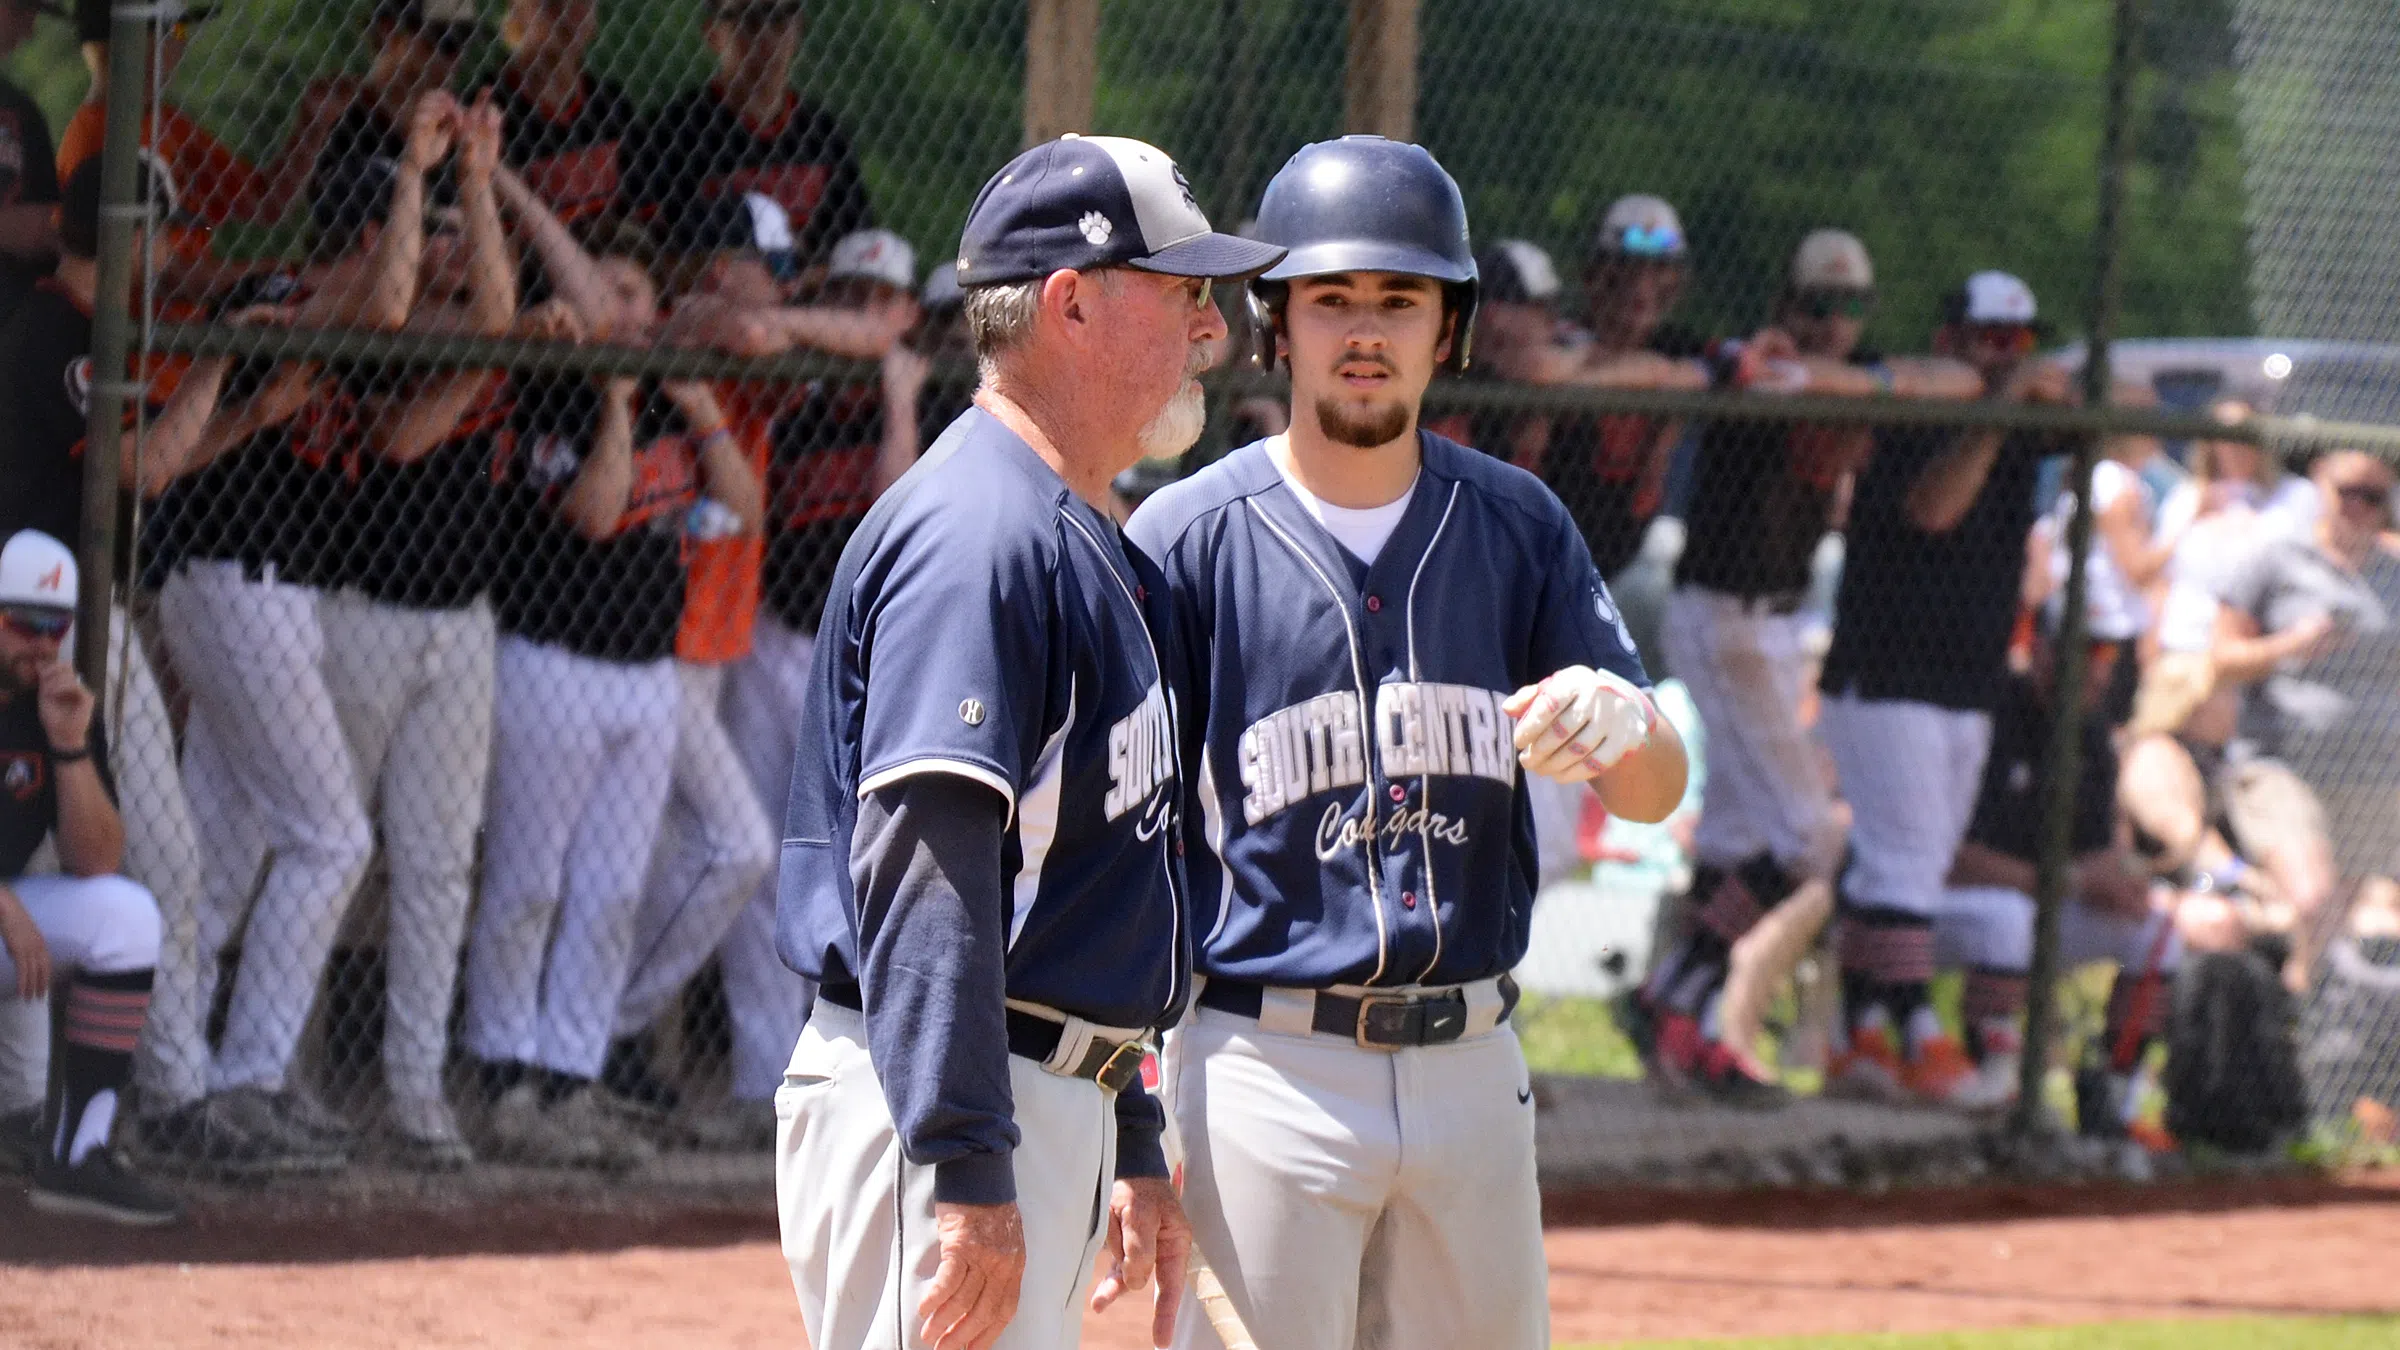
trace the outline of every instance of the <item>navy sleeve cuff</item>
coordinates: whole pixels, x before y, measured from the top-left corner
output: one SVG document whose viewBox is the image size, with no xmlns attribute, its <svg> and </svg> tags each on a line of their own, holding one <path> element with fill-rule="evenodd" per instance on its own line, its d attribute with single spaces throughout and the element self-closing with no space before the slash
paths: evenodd
<svg viewBox="0 0 2400 1350">
<path fill-rule="evenodd" d="M 1164 1178 L 1170 1175 L 1163 1149 L 1164 1112 L 1159 1101 L 1137 1087 L 1118 1096 L 1115 1104 L 1118 1132 L 1115 1178 L 1122 1179 L 1153 1177 Z"/>
<path fill-rule="evenodd" d="M 979 1205 L 1011 1204 L 1017 1197 L 1013 1168 L 1013 1153 L 974 1153 L 935 1164 L 934 1199 L 937 1203 Z"/>
</svg>

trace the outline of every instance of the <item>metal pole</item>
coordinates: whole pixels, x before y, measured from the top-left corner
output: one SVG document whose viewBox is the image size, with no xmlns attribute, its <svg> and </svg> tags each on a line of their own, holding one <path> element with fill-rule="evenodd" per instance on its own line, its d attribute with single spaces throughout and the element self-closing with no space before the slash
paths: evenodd
<svg viewBox="0 0 2400 1350">
<path fill-rule="evenodd" d="M 111 598 L 115 581 L 119 484 L 124 455 L 122 425 L 126 399 L 140 397 L 144 386 L 128 379 L 133 238 L 136 226 L 146 218 L 147 205 L 136 200 L 137 172 L 145 117 L 147 30 L 156 10 L 151 5 L 118 0 L 112 10 L 105 93 L 108 116 L 103 140 L 92 358 L 79 549 L 80 586 L 76 665 L 86 684 L 97 690 L 107 688 Z"/>
<path fill-rule="evenodd" d="M 2102 437 L 2095 431 L 2077 439 L 2069 481 L 2074 503 L 2066 544 L 2070 563 L 2055 651 L 2056 670 L 2050 702 L 2053 723 L 2041 781 L 2046 785 L 2036 866 L 2036 917 L 2018 1098 L 2010 1129 L 2021 1138 L 2041 1128 L 2058 976 L 2059 913 L 2070 867 L 2075 794 L 2079 781 L 2088 649 L 2086 562 L 2092 540 L 2091 479 Z M 2112 392 L 2109 349 L 2117 319 L 2123 208 L 2131 140 L 2130 124 L 2140 0 L 2115 0 L 2103 141 L 2100 158 L 2096 250 L 2089 303 L 2090 328 L 2082 391 L 2087 407 L 2106 407 Z"/>
</svg>

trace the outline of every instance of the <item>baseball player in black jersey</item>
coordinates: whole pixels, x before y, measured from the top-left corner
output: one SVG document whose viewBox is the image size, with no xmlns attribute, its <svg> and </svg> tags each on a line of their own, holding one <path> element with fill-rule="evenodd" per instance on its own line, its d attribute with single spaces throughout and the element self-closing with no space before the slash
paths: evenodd
<svg viewBox="0 0 2400 1350">
<path fill-rule="evenodd" d="M 1637 1041 L 1663 1085 L 1692 1085 L 1743 1105 L 1768 1105 L 1783 1099 L 1754 1055 L 1760 991 L 1730 1009 L 1722 999 L 1734 945 L 1789 900 L 1791 934 L 1776 933 L 1795 958 L 1831 910 L 1830 875 L 1842 844 L 1825 767 L 1800 717 L 1809 662 L 1803 607 L 1816 550 L 1872 443 L 1865 427 L 1745 421 L 1709 424 L 1702 430 L 1686 539 L 1663 631 L 1667 655 L 1707 728 L 1707 777 L 1684 937 L 1658 960 L 1636 1003 Z M 1768 328 L 1716 363 L 1720 385 L 1786 394 L 1968 398 L 1981 393 L 1981 378 L 1960 363 L 1937 359 L 1890 359 L 1858 345 L 1873 297 L 1872 261 L 1854 235 L 1821 229 L 1800 242 Z"/>
<path fill-rule="evenodd" d="M 75 618 L 77 568 L 66 546 L 40 531 L 20 530 L 0 543 L 0 1002 L 46 1006 L 56 984 L 64 986 L 55 1080 L 34 1160 L 30 1198 L 36 1210 L 142 1225 L 171 1222 L 179 1212 L 175 1202 L 120 1165 L 108 1144 L 120 1096 L 130 1086 L 136 1039 L 143 1026 L 160 939 L 158 905 L 140 885 L 118 874 L 125 834 L 107 771 L 104 735 L 94 716 L 97 699 L 60 655 Z M 46 838 L 54 840 L 60 866 L 56 875 L 27 876 L 26 864 Z"/>
<path fill-rule="evenodd" d="M 159 617 L 176 669 L 191 697 L 183 770 L 204 857 L 196 1008 L 209 1007 L 217 952 L 243 923 L 242 959 L 204 1100 L 162 1103 L 165 1113 L 147 1122 L 151 1144 L 198 1159 L 257 1154 L 294 1165 L 332 1165 L 345 1153 L 348 1128 L 290 1083 L 292 1065 L 337 928 L 372 848 L 372 835 L 335 704 L 323 676 L 322 591 L 340 580 L 339 509 L 361 443 L 355 418 L 356 374 L 301 368 L 258 376 L 256 432 L 174 487 L 154 518 L 154 556 L 167 566 Z M 437 92 L 418 100 L 398 159 L 370 154 L 319 177 L 312 207 L 318 289 L 301 299 L 301 323 L 399 328 L 411 311 L 424 252 L 425 176 L 448 154 L 460 110 Z"/>
<path fill-rule="evenodd" d="M 871 221 L 863 179 L 848 136 L 828 113 L 797 95 L 789 85 L 804 26 L 800 0 L 709 0 L 704 37 L 718 62 L 717 75 L 706 87 L 666 104 L 643 123 L 626 150 L 624 196 L 629 207 L 650 221 L 668 220 L 692 203 L 758 192 L 772 199 L 788 214 L 794 234 L 793 249 L 802 267 L 819 263 L 834 242 Z"/>
<path fill-rule="evenodd" d="M 1687 785 L 1682 743 L 1650 702 L 1640 661 L 1570 516 L 1533 475 L 1419 429 L 1420 400 L 1438 367 L 1466 362 L 1478 287 L 1463 201 L 1451 177 L 1419 146 L 1356 135 L 1303 148 L 1267 185 L 1257 234 L 1291 251 L 1251 288 L 1259 351 L 1289 359 L 1295 416 L 1289 433 L 1253 443 L 1147 501 L 1129 531 L 1164 571 L 1188 668 L 1180 704 L 1197 808 L 1186 812 L 1202 984 L 1195 1013 L 1169 1037 L 1161 1082 L 1186 1150 L 1186 1206 L 1235 1308 L 1263 1345 L 1546 1348 L 1549 1328 L 1529 1085 L 1510 1016 L 1535 883 L 1531 816 L 1520 778 L 1539 773 L 1576 785 L 1630 820 L 1664 819 Z M 1214 1330 L 1190 1316 L 1178 1325 L 1178 1346 L 1216 1346 Z"/>
<path fill-rule="evenodd" d="M 1957 1040 L 1943 1033 L 1926 993 L 1936 962 L 1935 924 L 1958 847 L 1968 827 L 1991 735 L 1990 708 L 2006 672 L 2007 644 L 2016 619 L 2039 462 L 2061 449 L 2054 438 L 2023 433 L 1892 428 L 1878 434 L 1851 509 L 1836 631 L 1823 666 L 1821 728 L 1852 812 L 1851 853 L 1838 884 L 1846 1043 L 1828 1072 L 1827 1091 L 1890 1099 L 1913 1098 L 1970 1107 L 2003 1101 L 2014 1084 L 1975 1071 Z M 2066 402 L 2070 395 L 2065 370 L 2032 354 L 2038 340 L 2033 294 L 2013 275 L 1980 271 L 1947 297 L 1934 348 L 1977 369 L 1992 397 L 2021 402 Z"/>
<path fill-rule="evenodd" d="M 50 127 L 40 108 L 23 89 L 0 77 L 0 319 L 7 316 L 47 270 L 56 248 L 55 209 L 61 190 Z M 59 11 L 30 0 L 0 0 L 0 56 L 6 56 L 29 39 L 38 16 Z"/>
<path fill-rule="evenodd" d="M 620 207 L 624 142 L 637 125 L 638 114 L 629 96 L 616 84 L 588 70 L 585 57 L 597 28 L 597 0 L 510 0 L 501 35 L 511 54 L 489 85 L 507 125 L 502 159 L 566 222 L 577 224 Z"/>
<path fill-rule="evenodd" d="M 402 1160 L 431 1167 L 459 1167 L 472 1157 L 441 1089 L 449 1022 L 467 916 L 491 734 L 494 626 L 485 596 L 506 522 L 491 480 L 509 412 L 507 383 L 492 371 L 453 371 L 398 378 L 360 371 L 348 413 L 365 454 L 341 505 L 346 545 L 340 586 L 322 596 L 323 674 L 348 744 L 361 796 L 378 820 L 390 885 L 383 1059 L 389 1093 L 382 1133 Z M 462 114 L 455 134 L 459 222 L 436 233 L 442 256 L 426 259 L 427 293 L 408 319 L 410 331 L 497 336 L 516 318 L 516 277 L 492 184 L 504 138 L 501 116 L 487 97 Z M 439 279 L 455 272 L 467 278 L 463 291 L 448 291 Z M 357 181 L 354 166 L 319 178 Z"/>
</svg>

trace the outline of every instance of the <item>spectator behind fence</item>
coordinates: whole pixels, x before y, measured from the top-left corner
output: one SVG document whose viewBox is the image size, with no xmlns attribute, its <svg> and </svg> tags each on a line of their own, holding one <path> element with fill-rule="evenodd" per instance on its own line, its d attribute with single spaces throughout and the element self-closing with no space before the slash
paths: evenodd
<svg viewBox="0 0 2400 1350">
<path fill-rule="evenodd" d="M 924 357 L 895 341 L 882 358 L 878 381 L 815 381 L 779 410 L 772 426 L 766 580 L 756 648 L 733 672 L 727 692 L 726 720 L 762 799 L 778 822 L 782 821 L 818 627 L 842 550 L 875 500 L 914 463 L 922 447 L 917 412 L 928 366 Z M 774 950 L 775 890 L 772 876 L 758 886 L 718 950 L 732 1022 L 734 1112 L 746 1143 L 771 1134 L 773 1095 L 805 1017 L 810 991 Z M 888 231 L 867 229 L 836 245 L 820 305 L 864 316 L 913 314 L 914 250 Z"/>
<path fill-rule="evenodd" d="M 281 1171 L 336 1166 L 347 1156 L 348 1127 L 292 1082 L 293 1063 L 336 932 L 373 844 L 355 770 L 323 671 L 322 592 L 344 580 L 339 498 L 360 449 L 351 382 L 308 367 L 270 368 L 241 376 L 256 415 L 237 444 L 162 499 L 145 549 L 165 574 L 158 612 L 176 673 L 190 697 L 182 766 L 204 860 L 194 979 L 153 1033 L 176 1038 L 175 1063 L 211 1063 L 202 1030 L 213 1002 L 218 956 L 239 923 L 241 962 L 202 1100 L 180 1095 L 202 1086 L 195 1076 L 144 1108 L 147 1145 L 199 1164 Z M 319 177 L 311 206 L 314 291 L 295 294 L 278 278 L 251 288 L 297 298 L 299 326 L 397 328 L 407 320 L 418 284 L 428 172 L 448 154 L 459 109 L 446 93 L 419 98 L 397 158 L 366 152 Z"/>
<path fill-rule="evenodd" d="M 1804 615 L 1814 556 L 1873 441 L 1866 427 L 1746 420 L 1714 422 L 1703 427 L 1685 544 L 1662 632 L 1669 663 L 1686 685 L 1709 735 L 1703 807 L 1693 845 L 1696 867 L 1684 917 L 1689 931 L 1659 960 L 1630 1010 L 1647 1066 L 1664 1079 L 1747 1105 L 1774 1105 L 1784 1097 L 1754 1052 L 1766 995 L 1812 938 L 1833 906 L 1829 878 L 1840 854 L 1842 830 L 1819 749 L 1800 719 L 1810 661 Z M 1715 362 L 1719 386 L 1774 392 L 1963 399 L 1980 394 L 1983 381 L 1972 369 L 1948 359 L 1891 359 L 1859 345 L 1874 296 L 1872 260 L 1854 235 L 1827 228 L 1799 242 L 1767 328 L 1746 345 L 1726 344 Z M 1790 899 L 1794 913 L 1775 923 L 1788 958 L 1749 973 L 1743 1016 L 1728 1022 L 1725 997 L 1734 946 Z"/>
<path fill-rule="evenodd" d="M 2291 990 L 2302 991 L 2353 889 L 2365 879 L 2395 875 L 2395 847 L 2400 841 L 2400 550 L 2391 539 L 2393 470 L 2369 454 L 2344 449 L 2321 456 L 2312 473 L 2323 502 L 2311 532 L 2272 538 L 2223 576 L 2213 656 L 2218 678 L 2243 689 L 2237 734 L 2227 753 L 2237 772 L 2254 765 L 2288 765 L 2298 784 L 2265 768 L 2267 779 L 2281 785 L 2272 805 L 2235 820 L 2245 842 L 2264 850 L 2293 881 L 2288 895 L 2297 925 L 2284 975 Z"/>
<path fill-rule="evenodd" d="M 1963 1105 L 1994 1108 L 2014 1102 L 2033 944 L 2035 871 L 2048 792 L 2042 775 L 2056 718 L 2075 715 L 2082 751 L 2072 802 L 2066 901 L 2060 912 L 2059 968 L 2066 972 L 2102 960 L 2118 967 L 2099 1041 L 2116 1085 L 2106 1098 L 2120 1114 L 2079 1121 L 2085 1134 L 2106 1137 L 2123 1134 L 2131 1076 L 2163 1027 L 2169 982 L 2181 956 L 2170 914 L 2154 906 L 2147 865 L 2131 846 L 2116 809 L 2118 763 L 2107 718 L 2105 685 L 2087 684 L 2079 710 L 2062 709 L 2055 698 L 2056 643 L 2037 636 L 2026 672 L 2006 674 L 1992 717 L 1991 743 L 1967 836 L 1959 848 L 1935 914 L 1936 962 L 1941 969 L 1963 971 L 1961 1006 L 1967 1052 L 1974 1066 L 1972 1086 L 1953 1095 Z"/>
<path fill-rule="evenodd" d="M 709 85 L 668 103 L 643 123 L 626 148 L 625 198 L 629 207 L 654 224 L 669 224 L 697 203 L 758 192 L 777 202 L 790 218 L 796 260 L 803 269 L 819 266 L 835 240 L 870 223 L 870 210 L 857 161 L 847 135 L 829 114 L 800 98 L 789 86 L 804 27 L 801 0 L 708 0 L 704 37 L 719 66 Z"/>
<path fill-rule="evenodd" d="M 1888 428 L 1878 433 L 1851 510 L 1835 634 L 1821 675 L 1821 727 L 1852 814 L 1851 857 L 1836 886 L 1842 929 L 1838 940 L 1846 1016 L 1844 1043 L 1828 1072 L 1829 1093 L 1974 1105 L 1975 1078 L 1958 1043 L 1943 1033 L 1927 994 L 1936 961 L 1933 922 L 1950 866 L 1971 818 L 2015 620 L 2039 461 L 2058 450 L 2052 437 L 1987 430 Z M 2033 355 L 2038 339 L 2034 295 L 2013 275 L 1987 270 L 1945 297 L 1934 350 L 1975 367 L 1994 398 L 2021 403 L 2064 403 L 2070 398 L 2065 370 Z"/>
<path fill-rule="evenodd" d="M 1532 382 L 1602 388 L 1699 389 L 1709 383 L 1700 336 L 1666 323 L 1687 281 L 1688 243 L 1674 208 L 1655 196 L 1633 195 L 1612 202 L 1599 224 L 1584 273 L 1586 329 L 1529 364 Z M 1568 505 L 1604 577 L 1613 582 L 1639 551 L 1646 528 L 1663 503 L 1669 456 L 1685 432 L 1681 421 L 1636 414 L 1564 418 L 1554 423 L 1538 473 Z"/>
<path fill-rule="evenodd" d="M 380 1134 L 404 1165 L 459 1167 L 473 1158 L 443 1092 L 442 1077 L 490 755 L 495 634 L 487 593 L 508 522 L 491 478 L 510 410 L 508 384 L 496 371 L 339 368 L 342 395 L 329 409 L 342 436 L 364 452 L 341 503 L 342 583 L 320 599 L 324 676 L 357 776 L 356 792 L 377 818 L 390 885 L 385 950 L 384 1072 L 389 1092 Z M 420 265 L 422 299 L 409 315 L 408 332 L 501 336 L 516 318 L 516 265 L 504 238 L 492 182 L 502 146 L 503 119 L 487 98 L 459 114 L 455 134 L 460 208 L 430 227 Z M 328 165 L 317 177 L 318 190 L 355 204 L 377 191 L 380 160 Z"/>
<path fill-rule="evenodd" d="M 465 1046 L 479 1061 L 490 1154 L 540 1165 L 629 1167 L 649 1158 L 653 1145 L 611 1115 L 593 1086 L 603 1067 L 632 952 L 632 932 L 673 772 L 679 692 L 672 655 L 685 604 L 685 533 L 706 492 L 747 472 L 716 398 L 705 384 L 612 378 L 528 380 L 518 393 L 513 450 L 502 477 L 521 514 L 499 588 L 493 763 L 481 896 L 468 945 Z M 659 324 L 650 242 L 630 226 L 607 226 L 589 257 L 545 208 L 527 218 L 545 270 L 588 332 L 622 343 L 647 343 Z"/>
<path fill-rule="evenodd" d="M 1563 329 L 1557 306 L 1563 289 L 1554 263 L 1547 251 L 1523 239 L 1501 239 L 1477 255 L 1479 289 L 1474 348 L 1465 376 L 1479 382 L 1536 383 L 1562 360 L 1557 353 L 1576 334 Z M 1555 419 L 1547 414 L 1496 409 L 1446 415 L 1427 421 L 1430 430 L 1531 471 L 1539 472 Z"/>
<path fill-rule="evenodd" d="M 98 161 L 87 161 L 69 177 L 60 216 L 61 257 L 55 274 L 41 282 L 0 333 L 0 402 L 11 414 L 0 422 L 0 534 L 29 526 L 61 539 L 76 538 L 81 530 L 98 244 L 100 177 Z M 166 935 L 150 1034 L 143 1043 L 138 1076 L 147 1097 L 172 1101 L 193 1100 L 205 1091 L 206 1049 L 195 1041 L 201 1011 L 194 1005 L 201 857 L 177 761 L 174 734 L 149 655 L 134 633 L 123 605 L 111 603 L 109 698 L 124 699 L 113 711 L 120 729 L 112 773 L 125 810 L 125 871 L 149 888 L 162 906 Z M 130 578 L 136 510 L 249 434 L 246 410 L 220 408 L 229 362 L 216 357 L 189 364 L 143 362 L 148 388 L 126 413 L 115 575 Z M 175 187 L 156 161 L 144 161 L 136 170 L 136 196 L 150 203 L 159 227 L 137 226 L 132 241 L 136 260 L 158 263 L 169 250 L 178 214 Z M 233 315 L 235 323 L 280 318 L 279 311 L 260 309 Z"/>
<path fill-rule="evenodd" d="M 2142 470 L 2164 455 L 2155 436 L 2117 435 L 2104 438 L 2091 481 L 2092 538 L 2086 561 L 2086 620 L 2089 648 L 2086 678 L 2101 694 L 2100 711 L 2112 725 L 2122 725 L 2130 716 L 2156 611 L 2150 596 L 2177 551 L 2176 535 L 2158 528 L 2159 508 Z M 2033 531 L 2029 567 L 2034 583 L 2026 599 L 2046 631 L 2055 635 L 2063 621 L 2066 584 L 2072 559 L 2069 538 L 2075 503 L 2072 483 L 2065 483 Z M 2158 400 L 2146 384 L 2119 383 L 2112 402 L 2154 409 Z"/>
<path fill-rule="evenodd" d="M 126 837 L 105 769 L 106 753 L 93 714 L 97 700 L 61 655 L 74 621 L 78 579 L 74 556 L 60 541 L 38 531 L 21 530 L 0 547 L 0 999 L 46 1001 L 55 981 L 64 986 L 64 1012 L 51 1092 L 32 1166 L 31 1203 L 40 1211 L 143 1225 L 171 1222 L 180 1214 L 175 1201 L 120 1164 L 110 1147 L 110 1131 L 123 1093 L 130 1087 L 135 1047 L 151 994 L 162 926 L 156 902 L 141 885 L 117 873 Z M 26 865 L 47 835 L 55 838 L 62 875 L 26 876 Z M 8 1121 L 0 1128 L 16 1134 L 24 1122 Z"/>
<path fill-rule="evenodd" d="M 8 79 L 0 77 L 0 320 L 8 317 L 58 256 L 55 214 L 61 187 L 48 121 L 30 95 Z M 0 0 L 0 58 L 5 58 L 31 38 L 37 18 L 53 11 L 36 0 Z"/>
<path fill-rule="evenodd" d="M 2314 863 L 2324 855 L 2301 836 L 2277 839 L 2275 802 L 2304 800 L 2305 788 L 2272 760 L 2227 761 L 2242 701 L 2242 685 L 2218 679 L 2211 653 L 2224 578 L 2269 538 L 2313 532 L 2320 496 L 2314 481 L 2285 471 L 2271 450 L 2228 439 L 2199 441 L 2190 456 L 2193 476 L 2161 508 L 2161 533 L 2175 532 L 2178 542 L 2164 581 L 2154 656 L 2144 671 L 2129 725 L 2120 803 L 2162 871 L 2174 874 L 2197 892 L 2177 909 L 2186 942 L 2210 950 L 2235 950 L 2264 935 L 2280 941 L 2292 928 L 2292 897 L 2331 885 L 2329 869 Z M 2228 399 L 2210 410 L 2218 420 L 2236 424 L 2252 415 L 2247 405 Z"/>
<path fill-rule="evenodd" d="M 501 36 L 510 54 L 489 85 L 508 125 L 503 159 L 562 220 L 574 225 L 619 208 L 625 141 L 636 125 L 638 113 L 622 87 L 589 71 L 586 56 L 597 29 L 597 0 L 508 0 Z"/>
</svg>

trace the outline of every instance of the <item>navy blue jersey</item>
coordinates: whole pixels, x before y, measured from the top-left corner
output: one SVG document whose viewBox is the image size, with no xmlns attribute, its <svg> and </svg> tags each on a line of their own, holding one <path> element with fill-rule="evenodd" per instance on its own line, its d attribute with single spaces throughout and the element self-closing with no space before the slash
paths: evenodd
<svg viewBox="0 0 2400 1350">
<path fill-rule="evenodd" d="M 788 965 L 832 987 L 855 982 L 863 966 L 852 840 L 861 796 L 917 774 L 948 773 L 988 785 L 1009 804 L 1003 850 L 1006 994 L 1117 1027 L 1164 1026 L 1181 1013 L 1190 969 L 1177 851 L 1180 780 L 1165 667 L 1151 631 L 1163 625 L 1164 588 L 1156 567 L 1129 549 L 1116 525 L 1083 502 L 1021 439 L 981 409 L 969 409 L 865 516 L 837 566 L 818 634 L 790 799 L 779 888 L 778 943 Z"/>
<path fill-rule="evenodd" d="M 1636 651 L 1579 530 L 1560 501 L 1531 474 L 1430 433 L 1422 433 L 1423 465 L 1408 508 L 1373 566 L 1362 565 L 1330 536 L 1287 487 L 1262 441 L 1151 497 L 1130 525 L 1135 542 L 1164 568 L 1175 607 L 1186 746 L 1202 809 L 1192 816 L 1191 884 L 1203 974 L 1288 987 L 1462 982 L 1507 972 L 1525 953 L 1536 872 L 1533 826 L 1503 702 L 1518 688 L 1580 663 L 1648 685 Z"/>
</svg>

